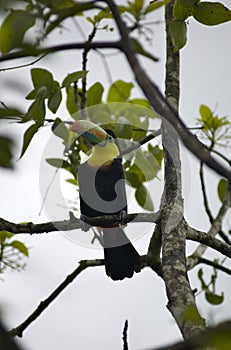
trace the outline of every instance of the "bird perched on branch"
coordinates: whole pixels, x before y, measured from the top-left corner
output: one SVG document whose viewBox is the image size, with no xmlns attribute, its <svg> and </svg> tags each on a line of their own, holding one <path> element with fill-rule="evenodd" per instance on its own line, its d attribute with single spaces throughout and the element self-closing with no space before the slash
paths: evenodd
<svg viewBox="0 0 231 350">
<path fill-rule="evenodd" d="M 119 145 L 112 130 L 105 130 L 90 121 L 80 120 L 73 123 L 71 127 L 71 131 L 76 132 L 90 142 L 92 146 L 92 151 L 88 160 L 79 166 L 78 173 L 78 178 L 80 198 L 80 208 L 82 216 L 93 217 L 109 215 L 119 215 L 123 216 L 123 213 L 127 213 L 127 201 L 125 189 L 125 182 Z M 127 237 L 121 225 L 120 226 L 104 227 L 97 228 L 103 235 L 103 240 L 104 254 L 106 274 L 114 280 L 121 280 L 126 277 L 131 278 L 135 272 L 140 272 L 140 257 L 138 253 Z"/>
</svg>

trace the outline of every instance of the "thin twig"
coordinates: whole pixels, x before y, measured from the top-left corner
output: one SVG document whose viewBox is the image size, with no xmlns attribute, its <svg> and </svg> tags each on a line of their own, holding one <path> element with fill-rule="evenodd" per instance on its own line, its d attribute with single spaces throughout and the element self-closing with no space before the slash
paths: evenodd
<svg viewBox="0 0 231 350">
<path fill-rule="evenodd" d="M 123 339 L 122 337 L 123 341 L 123 350 L 128 350 L 128 341 L 127 337 L 128 325 L 128 320 L 125 320 L 123 332 Z"/>
<path fill-rule="evenodd" d="M 93 260 L 83 260 L 79 262 L 79 266 L 70 274 L 66 277 L 64 281 L 50 294 L 48 298 L 43 301 L 42 300 L 38 306 L 27 319 L 18 326 L 12 329 L 10 332 L 11 335 L 14 336 L 22 337 L 23 332 L 31 323 L 37 319 L 40 315 L 58 296 L 71 282 L 73 282 L 76 277 L 84 270 L 89 267 L 101 266 L 105 263 L 103 259 L 97 259 Z"/>
<path fill-rule="evenodd" d="M 198 264 L 201 264 L 199 263 L 205 264 L 221 271 L 227 273 L 225 274 L 231 275 L 231 269 L 228 268 L 217 263 L 218 262 L 213 261 L 200 257 L 198 260 Z"/>
</svg>

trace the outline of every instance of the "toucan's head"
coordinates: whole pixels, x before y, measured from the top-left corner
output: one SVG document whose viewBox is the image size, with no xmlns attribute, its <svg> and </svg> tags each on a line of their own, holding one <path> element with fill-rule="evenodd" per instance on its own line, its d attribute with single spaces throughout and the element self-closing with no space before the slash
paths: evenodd
<svg viewBox="0 0 231 350">
<path fill-rule="evenodd" d="M 74 122 L 70 129 L 72 131 L 77 133 L 82 136 L 86 139 L 93 145 L 100 145 L 104 146 L 107 141 L 112 141 L 113 137 L 110 135 L 103 129 L 97 125 L 90 121 L 84 120 L 79 120 L 75 122 Z"/>
</svg>

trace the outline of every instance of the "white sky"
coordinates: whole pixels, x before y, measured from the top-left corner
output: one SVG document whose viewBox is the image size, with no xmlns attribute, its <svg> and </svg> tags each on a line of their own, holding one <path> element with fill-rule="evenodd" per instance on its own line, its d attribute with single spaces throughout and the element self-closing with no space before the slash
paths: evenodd
<svg viewBox="0 0 231 350">
<path fill-rule="evenodd" d="M 63 348 L 88 350 L 93 348 L 117 350 L 122 348 L 122 331 L 125 319 L 129 320 L 129 349 L 142 349 L 164 345 L 180 339 L 180 334 L 166 306 L 167 301 L 163 283 L 148 267 L 128 281 L 114 282 L 106 277 L 103 267 L 85 270 L 49 307 L 24 333 L 21 343 L 25 350 L 46 350 L 50 349 L 63 350 Z M 33 311 L 40 301 L 45 299 L 77 265 L 80 259 L 102 258 L 103 254 L 102 250 L 81 246 L 65 238 L 61 233 L 51 233 L 42 235 L 18 236 L 31 248 L 27 268 L 21 273 L 6 273 L 1 284 L 0 296 L 1 311 L 8 328 L 17 326 Z M 220 116 L 227 115 L 231 119 L 230 94 L 230 66 L 231 58 L 230 35 L 230 22 L 213 28 L 203 26 L 190 19 L 188 29 L 188 45 L 182 50 L 181 79 L 181 114 L 188 125 L 195 125 L 195 119 L 198 115 L 199 104 L 203 103 L 216 110 Z M 16 222 L 28 221 L 41 222 L 50 220 L 45 213 L 38 217 L 42 199 L 40 195 L 39 181 L 41 174 L 40 166 L 44 149 L 50 136 L 49 127 L 37 134 L 23 159 L 17 162 L 14 172 L 0 169 L 0 180 L 1 202 L 0 207 L 1 217 Z M 190 224 L 199 229 L 207 230 L 209 226 L 207 217 L 203 214 L 202 196 L 199 188 L 198 171 L 198 162 L 184 150 L 183 180 L 186 208 L 186 216 Z M 26 105 L 22 97 L 31 90 L 29 68 L 24 70 L 1 72 L 0 99 L 7 104 Z M 62 81 L 66 74 L 81 69 L 81 58 L 78 52 L 69 51 L 52 55 L 36 64 L 36 67 L 43 67 L 51 70 L 57 80 Z M 217 294 L 225 290 L 225 302 L 220 306 L 211 306 L 205 302 L 203 294 L 198 297 L 198 304 L 202 315 L 216 321 L 230 318 L 231 286 L 225 275 L 220 273 Z M 158 85 L 163 89 L 164 75 L 164 31 L 163 24 L 154 26 L 154 35 L 153 46 L 148 47 L 160 58 L 160 63 L 152 63 L 146 59 L 142 60 L 144 66 Z M 100 80 L 107 88 L 109 85 L 103 63 L 99 55 L 93 54 L 89 61 L 89 85 Z M 127 81 L 133 80 L 130 70 L 120 54 L 108 57 L 114 81 L 120 79 Z M 51 35 L 45 45 L 79 40 L 79 35 L 75 27 L 71 25 L 72 29 L 64 30 L 55 36 Z M 20 152 L 24 132 L 28 125 L 4 126 L 5 132 L 13 133 L 16 143 L 15 153 L 17 158 Z M 208 186 L 214 215 L 219 205 L 216 193 L 217 176 L 209 170 Z M 134 243 L 140 253 L 144 254 L 148 246 L 150 233 Z M 200 288 L 195 271 L 190 273 L 192 286 Z M 162 19 L 162 10 L 151 15 L 150 21 Z M 67 119 L 67 113 L 63 107 L 57 113 Z M 14 61 L 4 65 L 17 65 L 20 61 Z M 158 197 L 160 182 L 155 185 Z M 139 95 L 138 89 L 134 89 L 134 97 Z M 225 222 L 230 225 L 231 221 L 230 215 Z M 17 83 L 13 82 L 17 73 Z M 230 1 L 224 2 L 228 7 Z M 223 150 L 229 154 L 230 150 Z"/>
</svg>

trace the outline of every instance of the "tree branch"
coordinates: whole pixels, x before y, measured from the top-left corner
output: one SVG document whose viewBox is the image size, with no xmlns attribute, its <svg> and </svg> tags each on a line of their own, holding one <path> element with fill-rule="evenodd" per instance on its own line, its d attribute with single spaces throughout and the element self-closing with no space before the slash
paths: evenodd
<svg viewBox="0 0 231 350">
<path fill-rule="evenodd" d="M 180 118 L 177 112 L 165 98 L 156 85 L 148 77 L 145 70 L 143 70 L 136 56 L 136 52 L 133 45 L 132 41 L 129 37 L 127 29 L 122 19 L 119 11 L 113 0 L 105 0 L 111 10 L 121 36 L 120 48 L 124 53 L 138 83 L 144 94 L 154 109 L 163 119 L 168 121 L 178 132 L 180 138 L 185 145 L 196 157 L 204 162 L 218 173 L 231 181 L 231 171 L 225 167 L 212 157 L 206 146 L 197 139 L 196 136 L 188 131 L 185 124 Z"/>
<path fill-rule="evenodd" d="M 19 224 L 8 221 L 0 217 L 0 231 L 5 230 L 17 234 L 23 234 L 21 233 L 30 234 L 38 234 L 51 232 L 58 231 L 68 231 L 76 229 L 83 229 L 83 221 L 75 217 L 71 211 L 70 213 L 70 219 L 68 220 L 48 222 L 44 223 L 36 224 L 29 222 L 25 224 Z M 121 219 L 120 215 L 106 215 L 93 218 L 85 217 L 84 224 L 89 225 L 89 230 L 91 226 L 95 227 L 102 227 L 110 225 L 112 227 L 121 224 Z M 125 224 L 139 222 L 150 222 L 154 223 L 158 222 L 159 218 L 159 212 L 154 213 L 142 213 L 126 214 L 122 223 Z"/>
<path fill-rule="evenodd" d="M 205 264 L 221 271 L 229 275 L 231 275 L 231 269 L 228 268 L 222 265 L 221 265 L 215 261 L 213 261 L 203 258 L 199 258 L 198 260 L 198 264 Z"/>
<path fill-rule="evenodd" d="M 83 260 L 79 262 L 79 266 L 70 274 L 66 277 L 64 281 L 52 292 L 48 298 L 43 301 L 42 300 L 38 306 L 28 318 L 18 326 L 11 330 L 10 333 L 13 337 L 14 336 L 22 337 L 23 332 L 33 321 L 37 319 L 40 315 L 58 296 L 82 271 L 89 267 L 101 266 L 105 264 L 103 259 L 97 259 L 95 260 Z"/>
<path fill-rule="evenodd" d="M 227 212 L 230 208 L 231 202 L 231 183 L 229 183 L 224 200 L 221 207 L 220 208 L 217 215 L 214 219 L 212 224 L 207 234 L 208 237 L 215 237 L 217 233 L 221 230 L 222 226 L 223 219 Z M 188 256 L 188 267 L 191 269 L 196 265 L 198 264 L 198 258 L 202 257 L 202 256 L 205 252 L 207 248 L 204 244 L 200 244 L 193 253 L 189 258 Z"/>
<path fill-rule="evenodd" d="M 17 52 L 13 52 L 0 56 L 0 62 L 8 61 L 10 60 L 28 57 L 33 56 L 31 57 L 36 57 L 40 55 L 48 54 L 63 51 L 69 50 L 84 49 L 90 50 L 91 49 L 107 49 L 111 48 L 115 49 L 119 49 L 121 48 L 120 41 L 112 41 L 98 42 L 94 42 L 84 41 L 86 42 L 78 43 L 72 43 L 62 44 L 41 48 L 37 48 L 33 47 L 16 51 Z"/>
<path fill-rule="evenodd" d="M 196 230 L 190 227 L 188 227 L 187 233 L 186 235 L 187 239 L 192 240 L 198 242 L 202 243 L 201 244 L 211 248 L 230 258 L 231 258 L 231 246 L 224 242 L 223 242 L 212 236 L 210 236 L 206 233 L 201 231 Z M 187 263 L 188 269 L 192 269 L 196 264 L 194 264 L 194 258 L 193 260 L 193 264 L 191 264 L 191 262 L 192 256 L 190 256 Z M 198 259 L 201 257 L 199 256 L 196 258 Z"/>
</svg>

